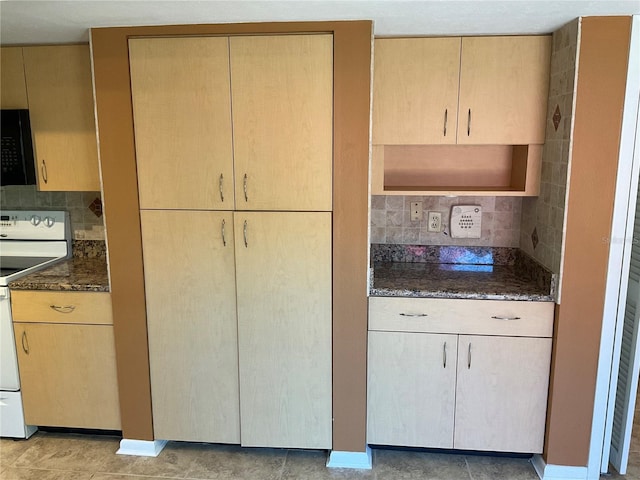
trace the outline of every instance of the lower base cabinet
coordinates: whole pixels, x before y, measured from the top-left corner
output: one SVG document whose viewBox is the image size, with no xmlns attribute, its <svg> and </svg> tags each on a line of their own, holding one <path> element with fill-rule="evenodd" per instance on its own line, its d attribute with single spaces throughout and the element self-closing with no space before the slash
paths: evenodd
<svg viewBox="0 0 640 480">
<path fill-rule="evenodd" d="M 15 322 L 14 326 L 19 366 L 25 421 L 29 425 L 116 430 L 121 429 L 116 371 L 113 329 L 112 325 L 83 325 Z"/>
<path fill-rule="evenodd" d="M 424 299 L 393 299 L 371 298 L 368 350 L 367 442 L 371 444 L 524 453 L 541 453 L 543 448 L 552 341 L 553 303 L 513 302 Z M 503 326 L 506 335 L 495 334 Z"/>
</svg>

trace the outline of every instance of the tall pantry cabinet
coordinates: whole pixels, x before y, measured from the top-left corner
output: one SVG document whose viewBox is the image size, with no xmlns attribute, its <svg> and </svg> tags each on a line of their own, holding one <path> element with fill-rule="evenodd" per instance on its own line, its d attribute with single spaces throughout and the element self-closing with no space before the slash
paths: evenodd
<svg viewBox="0 0 640 480">
<path fill-rule="evenodd" d="M 325 34 L 221 37 L 131 38 L 129 45 L 145 279 L 154 430 L 157 439 L 237 443 L 249 446 L 331 448 L 331 266 L 333 38 Z"/>
</svg>

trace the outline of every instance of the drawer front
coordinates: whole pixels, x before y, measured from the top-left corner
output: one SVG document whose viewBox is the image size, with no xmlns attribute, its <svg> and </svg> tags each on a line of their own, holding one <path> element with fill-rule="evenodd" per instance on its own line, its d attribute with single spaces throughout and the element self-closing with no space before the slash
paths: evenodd
<svg viewBox="0 0 640 480">
<path fill-rule="evenodd" d="M 369 330 L 411 332 L 519 336 L 542 337 L 552 337 L 554 309 L 555 304 L 551 302 L 503 301 L 489 300 L 409 298 L 404 297 L 369 297 Z"/>
<path fill-rule="evenodd" d="M 110 294 L 102 292 L 71 292 L 29 291 L 11 291 L 12 311 L 13 320 L 17 322 L 60 323 L 93 324 L 112 324 L 112 311 Z"/>
</svg>

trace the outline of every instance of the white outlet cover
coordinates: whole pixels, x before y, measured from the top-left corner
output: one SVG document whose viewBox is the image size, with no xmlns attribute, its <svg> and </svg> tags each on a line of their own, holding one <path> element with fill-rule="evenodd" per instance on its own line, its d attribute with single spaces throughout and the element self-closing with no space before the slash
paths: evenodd
<svg viewBox="0 0 640 480">
<path fill-rule="evenodd" d="M 481 230 L 482 208 L 480 205 L 454 205 L 451 210 L 450 221 L 450 233 L 452 238 L 481 238 Z"/>
</svg>

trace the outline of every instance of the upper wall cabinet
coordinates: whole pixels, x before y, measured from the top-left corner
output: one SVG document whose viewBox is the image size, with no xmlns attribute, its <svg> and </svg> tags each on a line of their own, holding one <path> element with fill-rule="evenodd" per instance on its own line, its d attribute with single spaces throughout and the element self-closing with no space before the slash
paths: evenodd
<svg viewBox="0 0 640 480">
<path fill-rule="evenodd" d="M 87 45 L 23 47 L 24 69 L 38 174 L 38 186 L 41 191 L 99 191 L 100 187 L 94 114 L 92 81 L 89 48 Z"/>
<path fill-rule="evenodd" d="M 544 142 L 549 75 L 551 36 L 516 37 L 474 37 L 379 39 L 375 40 L 374 75 L 372 193 L 394 195 L 500 195 L 533 196 L 538 194 L 542 146 Z"/>
<path fill-rule="evenodd" d="M 286 210 L 330 211 L 332 207 L 332 100 L 333 90 L 332 35 L 269 36 L 132 39 L 129 43 L 140 205 L 144 209 Z"/>
<path fill-rule="evenodd" d="M 0 104 L 2 109 L 28 109 L 27 94 L 24 75 L 23 52 L 21 47 L 6 47 L 1 49 L 0 59 L 1 63 L 0 70 L 0 89 L 1 99 Z"/>
<path fill-rule="evenodd" d="M 462 39 L 458 125 L 458 144 L 489 144 L 512 145 L 543 144 L 545 137 L 545 120 L 548 94 L 551 42 L 551 36 L 522 36 L 518 37 L 471 37 Z"/>
<path fill-rule="evenodd" d="M 455 144 L 458 103 L 458 86 L 460 67 L 460 50 L 461 40 L 458 36 L 448 38 L 419 38 L 375 39 L 374 56 L 373 143 L 377 145 L 444 144 Z"/>
<path fill-rule="evenodd" d="M 470 144 L 520 145 L 544 143 L 546 106 L 548 90 L 551 38 L 547 36 L 526 36 L 522 37 L 494 37 L 379 39 L 375 40 L 374 83 L 373 143 L 379 145 Z"/>
</svg>

